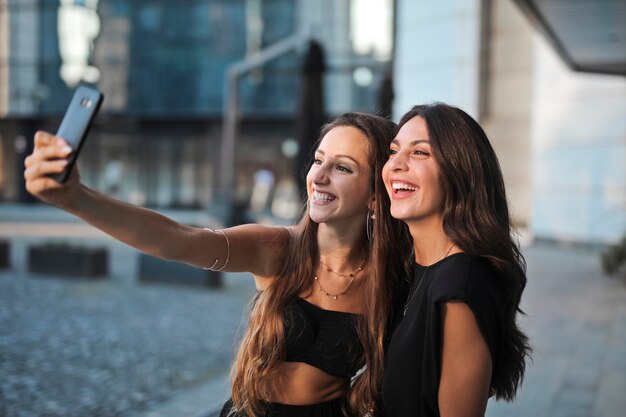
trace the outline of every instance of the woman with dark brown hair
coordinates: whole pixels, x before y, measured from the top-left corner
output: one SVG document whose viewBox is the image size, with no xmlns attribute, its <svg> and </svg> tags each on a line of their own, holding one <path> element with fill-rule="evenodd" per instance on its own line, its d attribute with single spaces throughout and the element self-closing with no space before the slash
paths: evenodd
<svg viewBox="0 0 626 417">
<path fill-rule="evenodd" d="M 391 145 L 389 159 L 383 169 L 383 179 L 391 200 L 391 215 L 407 224 L 413 241 L 414 255 L 414 280 L 400 307 L 403 317 L 394 332 L 388 350 L 384 376 L 382 407 L 387 417 L 413 416 L 428 417 L 483 416 L 490 394 L 499 399 L 512 400 L 523 378 L 525 363 L 530 351 L 527 338 L 516 323 L 521 296 L 526 283 L 525 262 L 513 238 L 503 179 L 497 158 L 486 135 L 478 123 L 460 109 L 443 104 L 414 106 L 402 117 Z"/>
<path fill-rule="evenodd" d="M 384 363 L 383 352 L 394 299 L 394 277 L 401 277 L 403 249 L 410 250 L 407 233 L 402 234 L 404 225 L 388 216 L 389 200 L 380 176 L 393 130 L 393 123 L 377 116 L 348 112 L 323 128 L 307 178 L 308 205 L 300 222 L 292 228 L 245 225 L 216 231 L 185 226 L 155 212 L 112 199 L 81 184 L 76 168 L 63 186 L 47 176 L 63 170 L 65 158 L 72 152 L 63 140 L 43 132 L 36 133 L 34 153 L 26 159 L 27 188 L 32 194 L 77 216 L 121 241 L 151 255 L 216 270 L 252 272 L 258 291 L 245 334 L 232 371 L 232 396 L 223 409 L 222 416 L 322 416 L 363 415 L 369 411 L 379 395 Z"/>
</svg>

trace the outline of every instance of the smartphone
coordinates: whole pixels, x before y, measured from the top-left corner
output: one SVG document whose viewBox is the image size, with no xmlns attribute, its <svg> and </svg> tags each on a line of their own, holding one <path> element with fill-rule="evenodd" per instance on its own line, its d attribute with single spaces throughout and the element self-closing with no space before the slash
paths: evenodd
<svg viewBox="0 0 626 417">
<path fill-rule="evenodd" d="M 63 118 L 56 135 L 66 140 L 73 150 L 68 157 L 68 163 L 64 171 L 58 174 L 52 175 L 52 178 L 61 183 L 65 182 L 69 176 L 77 159 L 82 146 L 85 140 L 93 120 L 100 107 L 104 97 L 102 93 L 96 89 L 88 86 L 81 85 L 76 90 Z"/>
</svg>

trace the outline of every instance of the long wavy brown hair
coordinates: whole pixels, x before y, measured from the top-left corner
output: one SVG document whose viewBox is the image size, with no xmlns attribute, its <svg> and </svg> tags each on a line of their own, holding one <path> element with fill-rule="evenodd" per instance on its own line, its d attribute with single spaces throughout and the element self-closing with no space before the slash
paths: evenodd
<svg viewBox="0 0 626 417">
<path fill-rule="evenodd" d="M 353 381 L 348 396 L 346 415 L 364 415 L 372 409 L 379 394 L 384 365 L 384 353 L 387 331 L 392 318 L 394 295 L 407 271 L 404 260 L 408 259 L 411 247 L 407 227 L 389 215 L 390 202 L 380 175 L 386 159 L 395 124 L 381 117 L 363 113 L 345 113 L 323 127 L 318 142 L 333 128 L 341 126 L 351 126 L 360 130 L 369 141 L 369 161 L 372 172 L 370 184 L 374 197 L 375 218 L 372 239 L 367 243 L 365 222 L 363 218 L 363 243 L 368 251 L 368 266 L 364 269 L 365 281 L 364 315 L 359 318 L 357 327 L 360 341 L 364 347 L 363 362 L 366 366 L 364 372 Z M 317 238 L 318 224 L 310 219 L 307 206 L 290 240 L 283 268 L 268 288 L 257 294 L 250 315 L 249 322 L 232 369 L 232 398 L 234 409 L 251 417 L 262 415 L 268 396 L 268 386 L 263 383 L 276 374 L 278 365 L 285 357 L 283 309 L 287 300 L 312 288 L 314 275 L 319 257 Z"/>
<path fill-rule="evenodd" d="M 497 157 L 486 134 L 477 122 L 461 109 L 442 103 L 415 106 L 401 118 L 397 129 L 416 116 L 423 118 L 427 127 L 434 158 L 439 168 L 444 198 L 443 221 L 444 232 L 454 243 L 466 253 L 485 258 L 499 271 L 501 291 L 505 298 L 506 310 L 505 324 L 502 333 L 502 341 L 495 358 L 491 383 L 496 399 L 513 400 L 524 376 L 526 361 L 531 351 L 528 339 L 518 326 L 516 320 L 517 313 L 523 313 L 519 306 L 522 294 L 526 285 L 526 264 L 514 237 L 516 233 L 510 218 L 503 177 Z"/>
</svg>

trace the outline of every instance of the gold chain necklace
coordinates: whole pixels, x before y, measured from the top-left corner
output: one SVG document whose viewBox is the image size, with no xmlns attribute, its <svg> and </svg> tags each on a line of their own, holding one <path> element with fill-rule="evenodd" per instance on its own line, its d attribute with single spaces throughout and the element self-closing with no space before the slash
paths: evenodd
<svg viewBox="0 0 626 417">
<path fill-rule="evenodd" d="M 325 263 L 322 257 L 320 257 L 319 262 L 325 267 L 327 272 L 332 272 L 341 277 L 345 277 L 349 276 L 350 277 L 354 277 L 362 268 L 364 261 L 364 257 L 361 262 L 361 263 L 357 269 L 353 272 L 347 275 L 334 270 Z"/>
<path fill-rule="evenodd" d="M 318 276 L 314 276 L 314 279 L 317 284 L 320 291 L 326 296 L 332 297 L 335 301 L 339 296 L 344 295 L 353 283 L 355 279 L 357 274 L 362 270 L 366 259 L 363 258 L 358 268 L 354 271 L 348 275 L 340 273 L 330 268 L 323 260 L 320 256 L 320 263 L 326 267 L 327 272 L 332 272 L 341 277 L 345 277 L 349 276 L 351 279 L 344 289 L 338 293 L 334 294 L 327 291 L 321 284 L 319 280 Z"/>
<path fill-rule="evenodd" d="M 430 267 L 431 266 L 437 263 L 448 255 L 454 245 L 454 243 L 453 243 L 444 254 L 433 263 L 427 266 L 423 273 L 415 291 L 414 291 L 412 295 L 409 294 L 410 296 L 405 304 L 403 312 L 403 316 L 405 316 L 407 312 L 409 304 L 417 293 L 421 285 L 424 280 L 426 273 Z"/>
</svg>

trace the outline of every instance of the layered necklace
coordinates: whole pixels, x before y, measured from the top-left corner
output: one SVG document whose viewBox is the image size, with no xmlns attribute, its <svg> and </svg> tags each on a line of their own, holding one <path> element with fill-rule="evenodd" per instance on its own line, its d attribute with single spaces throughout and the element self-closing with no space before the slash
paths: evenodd
<svg viewBox="0 0 626 417">
<path fill-rule="evenodd" d="M 437 263 L 448 255 L 454 246 L 454 242 L 435 262 L 427 266 L 422 274 L 417 286 L 413 294 L 409 294 L 407 301 L 404 306 L 403 315 L 405 316 L 407 312 L 410 303 L 414 297 L 417 293 L 424 280 L 426 273 L 431 266 Z"/>
<path fill-rule="evenodd" d="M 319 259 L 320 264 L 325 268 L 327 272 L 331 272 L 335 274 L 340 277 L 345 278 L 350 277 L 350 280 L 343 290 L 338 293 L 332 293 L 326 290 L 322 285 L 317 275 L 314 278 L 320 291 L 326 296 L 331 297 L 335 300 L 337 300 L 339 296 L 345 295 L 349 288 L 350 288 L 359 272 L 362 271 L 365 261 L 365 257 L 363 257 L 357 269 L 351 272 L 347 273 L 341 273 L 333 269 L 327 265 L 322 256 Z"/>
</svg>

